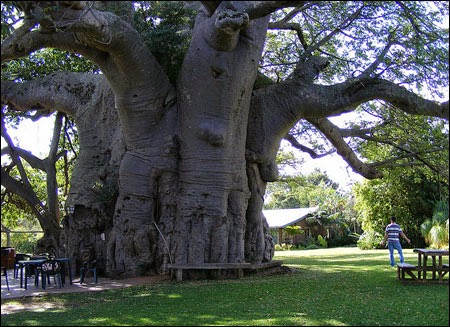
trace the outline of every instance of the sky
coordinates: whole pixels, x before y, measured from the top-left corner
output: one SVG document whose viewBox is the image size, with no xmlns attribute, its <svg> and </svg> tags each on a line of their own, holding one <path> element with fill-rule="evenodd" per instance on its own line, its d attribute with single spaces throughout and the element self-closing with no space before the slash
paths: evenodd
<svg viewBox="0 0 450 327">
<path fill-rule="evenodd" d="M 36 122 L 24 121 L 18 130 L 8 129 L 9 134 L 16 144 L 22 148 L 30 151 L 36 156 L 43 159 L 47 156 L 53 132 L 54 117 L 45 118 L 45 117 Z M 310 173 L 316 168 L 326 172 L 329 177 L 335 182 L 339 183 L 339 186 L 342 191 L 350 191 L 352 185 L 357 181 L 363 180 L 363 177 L 353 172 L 346 162 L 338 155 L 336 154 L 317 159 L 311 159 L 309 155 L 303 154 L 296 150 L 292 150 L 306 161 L 301 167 L 301 171 L 296 172 L 304 175 Z M 2 149 L 6 145 L 2 137 L 1 144 Z M 2 158 L 2 164 L 4 159 Z"/>
<path fill-rule="evenodd" d="M 54 117 L 48 117 L 50 118 L 43 117 L 37 122 L 32 122 L 28 120 L 24 120 L 20 125 L 19 129 L 16 130 L 9 127 L 8 129 L 8 133 L 15 143 L 15 144 L 24 149 L 31 151 L 34 155 L 42 159 L 47 157 L 52 136 L 53 131 Z M 6 144 L 3 138 L 1 140 L 1 147 L 3 148 Z M 3 156 L 2 161 L 3 163 Z"/>
<path fill-rule="evenodd" d="M 325 171 L 330 179 L 339 184 L 339 188 L 343 191 L 350 191 L 352 186 L 356 182 L 360 182 L 365 179 L 360 175 L 354 172 L 346 162 L 339 155 L 334 153 L 334 154 L 324 157 L 316 159 L 312 159 L 307 155 L 299 155 L 305 159 L 305 163 L 303 164 L 300 172 L 304 175 L 312 172 L 315 168 L 319 168 L 321 171 Z"/>
</svg>

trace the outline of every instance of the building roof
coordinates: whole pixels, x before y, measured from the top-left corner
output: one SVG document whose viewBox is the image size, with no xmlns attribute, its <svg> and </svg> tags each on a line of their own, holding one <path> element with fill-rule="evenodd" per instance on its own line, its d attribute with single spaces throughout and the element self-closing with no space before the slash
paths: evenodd
<svg viewBox="0 0 450 327">
<path fill-rule="evenodd" d="M 270 228 L 284 228 L 288 226 L 296 223 L 304 219 L 310 215 L 318 210 L 318 206 L 310 208 L 301 208 L 283 209 L 263 210 L 263 213 L 266 218 L 268 224 Z"/>
</svg>

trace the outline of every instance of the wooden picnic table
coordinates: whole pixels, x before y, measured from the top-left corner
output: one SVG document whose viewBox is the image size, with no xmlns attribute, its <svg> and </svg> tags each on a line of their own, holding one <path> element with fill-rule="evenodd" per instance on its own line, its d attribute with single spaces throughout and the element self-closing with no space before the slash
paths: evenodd
<svg viewBox="0 0 450 327">
<path fill-rule="evenodd" d="M 397 263 L 397 279 L 404 281 L 410 280 L 425 283 L 429 282 L 448 283 L 448 279 L 443 278 L 449 271 L 449 264 L 443 262 L 443 256 L 449 256 L 449 250 L 427 249 L 421 248 L 417 248 L 412 251 L 418 254 L 418 260 L 417 265 L 406 263 Z M 431 258 L 431 262 L 428 261 L 429 257 Z"/>
<path fill-rule="evenodd" d="M 418 254 L 418 264 L 417 268 L 418 272 L 418 279 L 424 281 L 437 281 L 441 283 L 444 281 L 443 278 L 448 272 L 449 268 L 448 264 L 443 264 L 443 256 L 449 256 L 449 250 L 428 249 L 420 248 L 412 250 Z M 427 272 L 432 272 L 432 278 L 427 279 Z M 428 257 L 431 257 L 431 265 L 428 265 Z"/>
<path fill-rule="evenodd" d="M 437 280 L 442 284 L 444 275 L 448 273 L 448 265 L 445 266 L 442 261 L 442 256 L 449 256 L 449 250 L 425 249 L 414 249 L 414 252 L 417 252 L 417 262 L 418 260 L 417 268 L 419 279 L 423 279 L 423 281 L 427 281 L 427 270 L 432 273 L 432 278 L 428 280 Z M 431 257 L 431 265 L 428 265 L 428 257 Z"/>
</svg>

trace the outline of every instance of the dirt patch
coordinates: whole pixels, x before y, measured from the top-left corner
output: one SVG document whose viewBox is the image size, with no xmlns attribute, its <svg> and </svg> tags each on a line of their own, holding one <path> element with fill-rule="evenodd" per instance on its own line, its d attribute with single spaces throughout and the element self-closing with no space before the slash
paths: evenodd
<svg viewBox="0 0 450 327">
<path fill-rule="evenodd" d="M 113 280 L 101 278 L 98 284 L 81 284 L 77 281 L 74 281 L 73 285 L 68 285 L 61 288 L 54 287 L 43 290 L 39 288 L 29 287 L 29 291 L 25 291 L 17 286 L 18 295 L 14 296 L 14 288 L 12 284 L 10 288 L 13 291 L 4 296 L 1 301 L 1 315 L 14 313 L 20 311 L 24 311 L 41 312 L 50 309 L 55 309 L 62 308 L 66 305 L 54 298 L 50 302 L 45 299 L 45 295 L 69 293 L 92 292 L 115 289 L 125 288 L 135 286 L 155 284 L 170 280 L 170 276 L 166 275 L 157 275 L 155 276 L 146 276 L 122 279 L 120 280 Z"/>
</svg>

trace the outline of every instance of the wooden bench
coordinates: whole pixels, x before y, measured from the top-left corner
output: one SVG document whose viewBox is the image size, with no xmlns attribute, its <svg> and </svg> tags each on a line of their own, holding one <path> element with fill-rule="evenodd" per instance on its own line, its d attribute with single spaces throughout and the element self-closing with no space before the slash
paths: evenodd
<svg viewBox="0 0 450 327">
<path fill-rule="evenodd" d="M 397 266 L 397 279 L 400 280 L 411 280 L 418 281 L 418 279 L 414 273 L 413 271 L 418 271 L 418 267 L 417 266 L 406 263 L 398 263 Z M 409 275 L 412 278 L 408 279 L 407 279 L 405 274 Z"/>
<path fill-rule="evenodd" d="M 183 270 L 211 270 L 215 271 L 219 276 L 221 270 L 225 270 L 229 269 L 236 270 L 237 279 L 243 277 L 243 268 L 249 268 L 253 265 L 249 263 L 200 263 L 198 264 L 168 264 L 167 267 L 168 268 L 175 272 L 176 280 L 178 281 L 182 281 L 183 275 Z"/>
<path fill-rule="evenodd" d="M 188 264 L 168 264 L 167 268 L 174 272 L 177 281 L 182 281 L 183 277 L 183 270 L 210 270 L 215 272 L 217 277 L 219 277 L 222 270 L 235 270 L 237 278 L 241 278 L 244 274 L 243 270 L 254 270 L 265 269 L 283 265 L 281 264 L 284 262 L 280 260 L 273 260 L 273 261 L 251 264 L 253 263 L 210 263 Z"/>
</svg>

